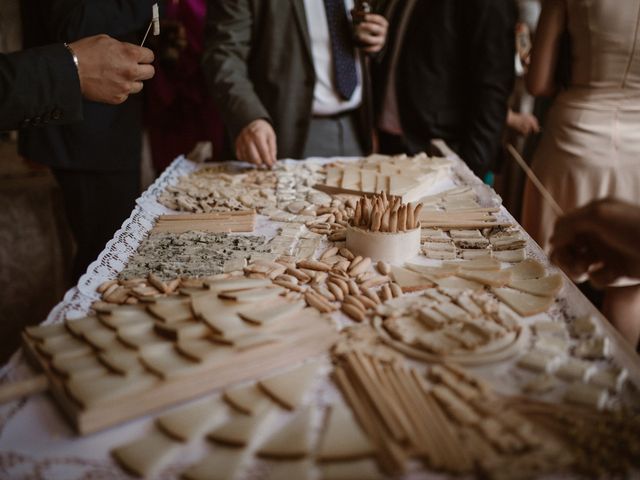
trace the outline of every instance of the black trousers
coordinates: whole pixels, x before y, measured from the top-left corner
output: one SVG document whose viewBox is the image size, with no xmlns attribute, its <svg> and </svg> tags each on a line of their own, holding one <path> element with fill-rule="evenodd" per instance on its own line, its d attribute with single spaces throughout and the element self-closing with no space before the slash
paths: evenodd
<svg viewBox="0 0 640 480">
<path fill-rule="evenodd" d="M 89 264 L 95 260 L 106 244 L 129 216 L 140 193 L 140 171 L 106 172 L 89 172 L 52 169 L 62 191 L 67 218 L 77 245 L 77 250 L 72 267 L 72 281 L 74 285 L 82 274 L 84 274 Z"/>
</svg>

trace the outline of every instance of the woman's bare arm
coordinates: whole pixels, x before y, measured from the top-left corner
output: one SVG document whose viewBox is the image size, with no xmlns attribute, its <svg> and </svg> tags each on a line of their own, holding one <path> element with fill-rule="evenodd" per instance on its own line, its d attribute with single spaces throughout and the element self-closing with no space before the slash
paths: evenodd
<svg viewBox="0 0 640 480">
<path fill-rule="evenodd" d="M 566 27 L 566 0 L 544 0 L 540 18 L 531 55 L 531 61 L 526 78 L 527 89 L 533 96 L 550 96 L 554 94 L 557 88 L 555 77 L 562 35 Z"/>
</svg>

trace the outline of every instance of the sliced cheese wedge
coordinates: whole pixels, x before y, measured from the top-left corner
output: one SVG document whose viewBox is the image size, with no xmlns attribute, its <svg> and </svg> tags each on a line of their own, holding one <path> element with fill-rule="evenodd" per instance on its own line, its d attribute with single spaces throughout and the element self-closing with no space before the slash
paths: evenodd
<svg viewBox="0 0 640 480">
<path fill-rule="evenodd" d="M 197 438 L 201 437 L 209 430 L 220 420 L 224 410 L 218 400 L 207 399 L 178 409 L 160 416 L 156 420 L 158 427 L 172 437 L 183 442 L 188 442 Z"/>
<path fill-rule="evenodd" d="M 266 438 L 262 444 L 257 448 L 257 455 L 261 457 L 284 459 L 301 458 L 305 457 L 310 453 L 311 447 L 310 440 L 311 420 L 312 410 L 308 407 L 301 409 L 294 414 L 293 418 L 278 431 Z"/>
<path fill-rule="evenodd" d="M 440 267 L 429 266 L 413 264 L 410 263 L 405 265 L 406 268 L 412 271 L 420 274 L 425 275 L 431 278 L 443 278 L 448 276 L 455 275 L 459 271 L 459 267 L 456 265 L 444 265 Z"/>
<path fill-rule="evenodd" d="M 433 287 L 434 285 L 430 279 L 419 273 L 402 267 L 391 265 L 391 271 L 390 275 L 394 280 L 402 289 L 403 292 L 410 292 L 422 290 Z"/>
<path fill-rule="evenodd" d="M 190 467 L 182 473 L 182 478 L 189 480 L 226 480 L 234 478 L 235 473 L 243 458 L 244 451 L 235 449 L 218 447 L 214 452 L 210 454 L 200 461 Z"/>
<path fill-rule="evenodd" d="M 509 286 L 520 291 L 531 294 L 541 296 L 553 297 L 559 293 L 563 285 L 563 280 L 561 274 L 557 274 L 534 279 L 516 280 L 512 280 L 509 284 Z"/>
<path fill-rule="evenodd" d="M 307 390 L 313 382 L 319 367 L 318 362 L 311 362 L 288 372 L 262 380 L 257 385 L 274 400 L 285 408 L 291 410 L 297 408 L 300 404 Z"/>
<path fill-rule="evenodd" d="M 345 404 L 339 404 L 333 406 L 330 410 L 329 417 L 326 429 L 322 437 L 317 454 L 318 461 L 335 461 L 354 460 L 374 455 L 376 452 L 374 447 L 370 440 L 362 430 L 360 426 L 355 419 L 350 409 Z"/>
<path fill-rule="evenodd" d="M 251 416 L 239 414 L 234 415 L 227 421 L 210 432 L 207 436 L 210 440 L 220 444 L 238 447 L 243 447 L 247 445 L 261 426 L 264 424 L 268 416 L 266 412 L 259 415 Z"/>
<path fill-rule="evenodd" d="M 175 441 L 156 428 L 151 433 L 131 442 L 116 448 L 111 452 L 114 457 L 126 470 L 135 474 L 141 477 L 150 477 L 158 472 L 163 465 L 170 461 L 173 456 L 179 452 L 181 444 Z"/>
<path fill-rule="evenodd" d="M 269 401 L 269 398 L 254 384 L 249 385 L 226 390 L 223 395 L 223 399 L 232 407 L 241 413 L 248 415 L 252 415 L 264 409 L 264 408 Z"/>
<path fill-rule="evenodd" d="M 496 271 L 490 270 L 485 271 L 483 270 L 469 270 L 461 269 L 457 274 L 459 277 L 484 284 L 491 287 L 501 287 L 507 285 L 511 278 L 510 272 L 503 270 Z"/>
<path fill-rule="evenodd" d="M 544 297 L 533 295 L 509 288 L 494 288 L 492 289 L 496 296 L 522 316 L 530 316 L 545 312 L 554 304 L 554 297 Z"/>
<path fill-rule="evenodd" d="M 536 261 L 531 259 L 528 259 L 523 261 L 508 269 L 512 275 L 512 280 L 525 280 L 530 279 L 539 278 L 545 275 L 545 269 L 543 265 Z"/>
<path fill-rule="evenodd" d="M 192 319 L 194 315 L 191 307 L 191 303 L 190 299 L 183 297 L 168 297 L 158 299 L 153 303 L 148 305 L 147 308 L 151 313 L 163 321 L 170 324 L 174 323 L 183 322 Z"/>
</svg>

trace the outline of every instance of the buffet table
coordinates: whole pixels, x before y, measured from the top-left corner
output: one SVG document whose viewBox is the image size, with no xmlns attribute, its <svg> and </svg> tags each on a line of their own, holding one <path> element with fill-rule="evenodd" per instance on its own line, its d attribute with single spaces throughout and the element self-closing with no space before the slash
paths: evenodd
<svg viewBox="0 0 640 480">
<path fill-rule="evenodd" d="M 78 478 L 130 478 L 108 454 L 112 448 L 150 429 L 153 416 L 138 419 L 117 427 L 83 437 L 78 437 L 46 394 L 37 396 L 0 406 L 0 478 L 14 479 L 23 478 L 71 479 Z M 85 316 L 92 303 L 101 297 L 95 290 L 105 281 L 116 277 L 153 227 L 158 216 L 173 213 L 156 200 L 167 186 L 175 184 L 178 178 L 202 168 L 202 164 L 195 164 L 180 156 L 139 199 L 131 215 L 80 280 L 77 286 L 66 293 L 64 300 L 51 311 L 45 322 L 49 324 Z M 628 371 L 630 383 L 640 386 L 640 359 L 633 350 L 594 308 L 570 281 L 566 282 L 555 308 L 547 314 L 552 317 L 567 316 L 572 318 L 591 315 L 610 342 L 612 357 L 617 364 Z M 465 164 L 443 145 L 439 144 L 454 165 L 453 174 L 432 187 L 431 195 L 458 185 L 471 185 L 483 206 L 496 206 L 500 204 L 500 198 L 472 174 Z M 512 368 L 513 362 L 504 362 L 496 366 L 471 369 L 504 394 L 518 393 L 511 384 L 517 377 Z M 153 478 L 177 478 L 186 467 L 201 458 L 210 447 L 202 440 L 193 443 L 174 461 Z M 0 372 L 0 378 L 3 383 L 27 378 L 35 374 L 19 351 Z M 327 380 L 313 395 L 313 401 L 320 405 L 327 405 L 339 394 Z M 264 478 L 268 470 L 260 460 L 243 470 L 242 478 Z M 537 260 L 552 269 L 544 254 L 532 240 L 527 237 L 526 256 Z M 275 224 L 264 217 L 258 217 L 256 233 L 270 237 L 276 234 Z M 502 207 L 498 217 L 506 222 L 516 223 L 511 215 Z M 426 478 L 424 471 L 407 474 L 409 478 Z M 334 313 L 340 323 L 348 323 L 342 313 Z M 307 161 L 326 163 L 328 159 L 311 159 Z M 536 319 L 526 319 L 531 323 Z"/>
</svg>

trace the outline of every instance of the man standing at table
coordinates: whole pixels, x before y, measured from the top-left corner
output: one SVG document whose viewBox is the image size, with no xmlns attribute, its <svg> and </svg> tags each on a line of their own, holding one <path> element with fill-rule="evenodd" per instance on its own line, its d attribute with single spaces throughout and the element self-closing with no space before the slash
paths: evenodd
<svg viewBox="0 0 640 480">
<path fill-rule="evenodd" d="M 85 272 L 130 213 L 140 192 L 140 178 L 142 142 L 142 96 L 134 95 L 118 105 L 105 105 L 85 99 L 82 106 L 83 121 L 63 126 L 46 126 L 36 129 L 24 129 L 20 132 L 19 151 L 27 159 L 49 166 L 62 190 L 66 214 L 77 245 L 72 274 L 73 283 Z M 72 42 L 88 35 L 107 34 L 119 40 L 139 45 L 151 19 L 153 0 L 123 0 L 119 1 L 77 0 L 21 0 L 25 47 L 36 47 L 55 42 Z M 136 82 L 131 93 L 142 90 L 142 83 Z"/>
<path fill-rule="evenodd" d="M 390 22 L 389 43 L 380 62 L 376 64 L 374 80 L 379 138 L 382 153 L 415 153 L 429 149 L 431 140 L 437 138 L 446 140 L 477 175 L 484 176 L 499 151 L 502 131 L 505 124 L 508 102 L 514 83 L 514 32 L 516 20 L 516 8 L 514 0 L 389 0 L 385 13 Z"/>
<path fill-rule="evenodd" d="M 203 58 L 203 68 L 212 93 L 231 136 L 237 158 L 259 165 L 273 166 L 277 158 L 305 158 L 311 156 L 359 156 L 371 149 L 371 129 L 367 82 L 361 61 L 366 53 L 375 53 L 381 50 L 386 39 L 387 21 L 379 15 L 368 14 L 355 29 L 349 15 L 354 0 L 209 0 L 206 36 L 207 42 Z"/>
</svg>

